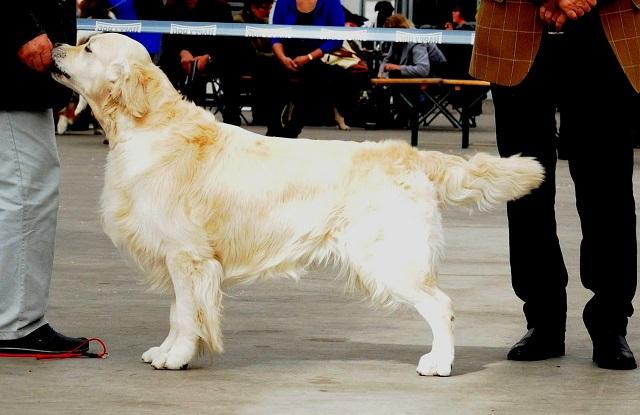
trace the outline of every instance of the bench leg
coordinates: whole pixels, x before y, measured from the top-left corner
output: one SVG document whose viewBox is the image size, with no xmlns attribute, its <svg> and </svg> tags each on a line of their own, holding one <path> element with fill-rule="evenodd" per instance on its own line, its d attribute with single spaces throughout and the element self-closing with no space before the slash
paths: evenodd
<svg viewBox="0 0 640 415">
<path fill-rule="evenodd" d="M 411 112 L 410 118 L 411 140 L 411 146 L 416 147 L 417 147 L 418 143 L 418 133 L 419 127 L 418 116 L 418 112 L 416 108 L 413 108 Z"/>
<path fill-rule="evenodd" d="M 469 147 L 469 109 L 465 104 L 462 109 L 461 118 L 462 140 L 461 147 L 464 149 Z"/>
<path fill-rule="evenodd" d="M 419 110 L 417 104 L 413 103 L 405 94 L 399 93 L 398 95 L 404 102 L 409 112 L 409 125 L 411 132 L 411 146 L 416 147 L 418 144 L 419 117 Z"/>
</svg>

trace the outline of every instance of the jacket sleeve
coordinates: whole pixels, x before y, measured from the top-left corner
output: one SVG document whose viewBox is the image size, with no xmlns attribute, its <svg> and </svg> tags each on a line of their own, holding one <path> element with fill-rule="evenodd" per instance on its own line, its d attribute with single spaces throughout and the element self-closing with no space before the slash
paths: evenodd
<svg viewBox="0 0 640 415">
<path fill-rule="evenodd" d="M 401 65 L 400 72 L 403 77 L 427 77 L 430 72 L 430 62 L 429 60 L 427 44 L 423 43 L 421 44 L 415 44 L 410 52 L 412 56 L 413 65 Z"/>
<path fill-rule="evenodd" d="M 378 72 L 377 76 L 380 78 L 386 77 L 385 65 L 389 63 L 392 50 L 390 49 L 384 56 L 382 61 L 380 63 Z"/>
<path fill-rule="evenodd" d="M 322 25 L 344 27 L 345 25 L 345 15 L 340 0 L 326 0 L 327 2 L 325 12 L 325 22 L 322 22 Z M 323 53 L 330 53 L 340 48 L 344 40 L 326 40 L 319 46 Z"/>
<path fill-rule="evenodd" d="M 274 3 L 273 9 L 273 15 L 272 24 L 276 24 L 281 25 L 288 24 L 288 20 L 287 18 L 289 7 L 289 0 L 279 0 Z M 271 40 L 272 45 L 278 43 L 282 43 L 282 39 L 274 37 Z"/>
<path fill-rule="evenodd" d="M 37 36 L 45 32 L 44 28 L 34 13 L 33 0 L 22 0 L 20 1 L 9 1 L 4 7 L 8 7 L 7 22 L 11 27 L 11 31 L 14 35 L 13 41 L 16 50 Z"/>
</svg>

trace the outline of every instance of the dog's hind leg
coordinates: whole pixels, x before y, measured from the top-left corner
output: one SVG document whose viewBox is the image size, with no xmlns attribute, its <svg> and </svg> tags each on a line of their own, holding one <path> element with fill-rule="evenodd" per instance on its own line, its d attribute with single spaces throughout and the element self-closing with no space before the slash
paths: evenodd
<svg viewBox="0 0 640 415">
<path fill-rule="evenodd" d="M 145 352 L 142 356 L 142 360 L 147 363 L 150 363 L 160 356 L 169 352 L 175 341 L 177 337 L 178 332 L 177 327 L 175 307 L 175 296 L 171 304 L 170 313 L 170 328 L 169 333 L 165 339 L 160 346 L 152 347 Z"/>
<path fill-rule="evenodd" d="M 212 351 L 222 351 L 222 334 L 220 326 L 221 314 L 221 300 L 220 283 L 222 275 L 222 268 L 219 262 L 211 259 L 205 259 L 184 251 L 167 257 L 167 265 L 171 278 L 175 295 L 175 319 L 176 337 L 169 350 L 158 354 L 151 364 L 156 369 L 181 369 L 186 368 L 188 364 L 198 352 L 200 341 L 204 342 Z"/>
<path fill-rule="evenodd" d="M 377 302 L 386 305 L 405 304 L 413 306 L 426 321 L 432 330 L 433 340 L 431 352 L 422 356 L 416 371 L 421 375 L 450 376 L 454 359 L 454 318 L 451 301 L 436 285 L 435 268 L 436 257 L 438 257 L 437 249 L 429 249 L 422 245 L 416 250 L 393 240 L 387 231 L 385 240 L 395 246 L 405 246 L 405 251 L 398 250 L 394 252 L 386 242 L 387 250 L 376 255 L 369 256 L 367 262 L 355 262 L 358 271 L 357 280 L 362 288 Z M 410 231 L 404 234 L 410 239 Z M 417 238 L 412 240 L 419 246 Z M 415 260 L 421 255 L 421 260 Z"/>
<path fill-rule="evenodd" d="M 431 352 L 422 356 L 416 369 L 419 374 L 425 376 L 449 376 L 451 372 L 454 359 L 454 316 L 451 304 L 451 300 L 442 291 L 437 288 L 429 288 L 413 301 L 413 305 L 420 314 L 427 322 L 431 328 L 433 337 Z"/>
<path fill-rule="evenodd" d="M 428 323 L 432 330 L 433 336 L 432 351 L 421 358 L 417 370 L 420 375 L 450 376 L 454 357 L 453 314 L 450 299 L 437 288 L 437 271 L 444 245 L 441 216 L 434 187 L 421 175 L 398 178 L 402 191 L 394 187 L 389 191 L 381 187 L 379 198 L 369 198 L 369 210 L 356 212 L 350 215 L 350 226 L 345 229 L 344 236 L 346 242 L 344 252 L 356 276 L 351 275 L 350 283 L 361 288 L 377 303 L 390 306 L 401 304 L 412 305 Z"/>
</svg>

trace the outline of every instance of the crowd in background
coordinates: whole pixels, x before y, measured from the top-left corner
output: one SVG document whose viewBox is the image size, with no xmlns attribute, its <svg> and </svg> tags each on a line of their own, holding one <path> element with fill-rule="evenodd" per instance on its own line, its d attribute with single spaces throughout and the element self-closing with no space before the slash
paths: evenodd
<svg viewBox="0 0 640 415">
<path fill-rule="evenodd" d="M 388 91 L 372 93 L 369 81 L 370 77 L 445 77 L 466 78 L 472 46 L 414 43 L 366 42 L 302 39 L 245 38 L 137 33 L 129 35 L 141 42 L 176 87 L 186 96 L 198 104 L 214 106 L 221 111 L 224 122 L 239 125 L 243 118 L 241 107 L 252 107 L 251 124 L 268 126 L 266 135 L 297 137 L 305 124 L 321 124 L 336 123 L 340 129 L 349 129 L 348 123 L 363 126 L 373 119 L 377 127 L 405 127 L 407 120 L 400 107 L 390 111 L 394 96 Z M 138 19 L 157 20 L 291 24 L 305 25 L 404 28 L 415 28 L 414 24 L 396 11 L 390 1 L 378 1 L 375 6 L 376 18 L 369 20 L 348 10 L 337 0 L 251 0 L 232 3 L 236 8 L 240 3 L 243 8 L 235 10 L 224 0 L 77 0 L 79 17 L 107 19 Z M 451 0 L 446 18 L 441 15 L 436 25 L 432 19 L 420 27 L 472 31 L 475 9 Z"/>
</svg>

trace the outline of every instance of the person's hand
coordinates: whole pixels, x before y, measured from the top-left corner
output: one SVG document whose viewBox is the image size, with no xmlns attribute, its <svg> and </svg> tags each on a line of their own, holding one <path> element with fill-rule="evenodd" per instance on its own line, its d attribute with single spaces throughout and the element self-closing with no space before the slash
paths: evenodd
<svg viewBox="0 0 640 415">
<path fill-rule="evenodd" d="M 542 3 L 539 10 L 540 18 L 547 24 L 554 25 L 556 30 L 560 31 L 568 19 L 575 20 L 583 16 L 591 11 L 593 7 L 597 4 L 597 0 L 547 0 Z"/>
<path fill-rule="evenodd" d="M 297 72 L 299 68 L 297 63 L 292 59 L 286 56 L 279 60 L 285 68 L 286 69 L 292 72 Z"/>
<path fill-rule="evenodd" d="M 560 31 L 562 27 L 566 21 L 567 17 L 562 11 L 559 7 L 558 0 L 544 0 L 539 9 L 539 13 L 540 17 L 547 25 L 554 25 L 556 30 Z"/>
<path fill-rule="evenodd" d="M 195 56 L 193 60 L 197 62 L 197 67 L 199 72 L 203 72 L 206 68 L 207 65 L 210 61 L 210 55 L 206 54 L 207 55 Z"/>
<path fill-rule="evenodd" d="M 187 50 L 182 50 L 180 53 L 180 62 L 181 66 L 186 74 L 190 73 L 191 69 L 191 66 L 194 59 L 193 55 Z"/>
<path fill-rule="evenodd" d="M 401 66 L 396 64 L 385 64 L 384 67 L 384 71 L 389 72 L 393 71 L 397 71 L 401 70 Z"/>
<path fill-rule="evenodd" d="M 34 70 L 39 72 L 43 72 L 47 70 L 51 63 L 53 45 L 46 34 L 41 34 L 24 44 L 18 51 L 18 57 L 25 65 Z"/>
<path fill-rule="evenodd" d="M 308 56 L 306 55 L 300 55 L 302 56 L 297 56 L 297 57 L 293 59 L 293 61 L 296 65 L 298 69 L 310 62 L 310 60 Z"/>
<path fill-rule="evenodd" d="M 558 0 L 558 6 L 565 14 L 569 19 L 575 20 L 589 12 L 596 6 L 598 0 Z"/>
</svg>

